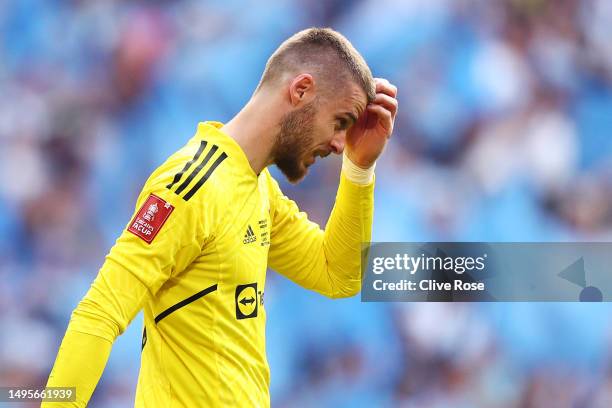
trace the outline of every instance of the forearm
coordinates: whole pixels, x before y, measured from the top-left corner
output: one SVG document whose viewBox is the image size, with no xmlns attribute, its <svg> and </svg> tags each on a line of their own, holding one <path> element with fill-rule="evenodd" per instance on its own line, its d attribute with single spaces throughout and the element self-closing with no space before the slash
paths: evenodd
<svg viewBox="0 0 612 408">
<path fill-rule="evenodd" d="M 57 355 L 56 360 L 48 381 L 47 387 L 76 387 L 76 401 L 72 403 L 46 403 L 42 407 L 85 407 L 104 369 L 114 341 L 124 330 L 141 307 L 142 303 L 148 292 L 147 288 L 137 278 L 111 259 L 108 258 L 91 287 L 72 314 L 67 330 Z"/>
<path fill-rule="evenodd" d="M 346 170 L 343 170 L 334 208 L 325 229 L 323 249 L 327 271 L 332 291 L 329 295 L 333 297 L 340 297 L 351 296 L 357 293 L 361 287 L 361 258 L 362 244 L 370 241 L 373 217 L 373 194 L 374 184 L 373 175 L 369 184 L 360 185 L 348 179 Z"/>
<path fill-rule="evenodd" d="M 43 402 L 40 408 L 71 407 L 86 407 L 89 400 L 102 374 L 112 347 L 112 342 L 107 339 L 74 330 L 69 326 L 61 345 L 53 368 L 47 383 L 47 387 L 75 387 L 77 399 L 73 402 Z"/>
</svg>

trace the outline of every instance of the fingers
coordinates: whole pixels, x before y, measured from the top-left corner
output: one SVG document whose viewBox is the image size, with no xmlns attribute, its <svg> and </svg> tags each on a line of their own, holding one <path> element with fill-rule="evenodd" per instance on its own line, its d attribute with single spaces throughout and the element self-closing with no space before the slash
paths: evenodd
<svg viewBox="0 0 612 408">
<path fill-rule="evenodd" d="M 391 112 L 392 118 L 394 119 L 396 115 L 398 108 L 398 100 L 386 94 L 382 93 L 378 93 L 375 98 L 373 102 L 375 104 L 381 105 Z"/>
<path fill-rule="evenodd" d="M 398 102 L 396 98 L 397 94 L 397 87 L 384 78 L 375 78 L 376 90 L 376 96 L 373 102 L 368 107 L 369 110 L 377 115 L 383 127 L 389 132 L 389 137 L 393 129 L 394 122 L 398 109 Z"/>
<path fill-rule="evenodd" d="M 394 122 L 398 109 L 398 102 L 396 98 L 397 94 L 397 87 L 384 78 L 375 78 L 376 97 L 367 107 L 368 111 L 376 115 L 381 126 L 386 130 L 387 138 L 390 137 L 393 130 Z"/>
<path fill-rule="evenodd" d="M 383 93 L 390 96 L 394 99 L 397 95 L 397 87 L 389 82 L 387 79 L 381 78 L 374 78 L 374 80 L 376 87 L 376 93 Z"/>
<path fill-rule="evenodd" d="M 383 105 L 379 104 L 372 103 L 367 106 L 368 111 L 376 114 L 381 125 L 387 132 L 387 137 L 389 137 L 393 130 L 393 119 L 391 111 L 385 108 Z"/>
</svg>

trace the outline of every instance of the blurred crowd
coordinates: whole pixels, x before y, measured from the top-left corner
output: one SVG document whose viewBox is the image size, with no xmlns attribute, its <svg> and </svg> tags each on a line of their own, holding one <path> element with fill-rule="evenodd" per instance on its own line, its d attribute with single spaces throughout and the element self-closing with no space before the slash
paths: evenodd
<svg viewBox="0 0 612 408">
<path fill-rule="evenodd" d="M 44 385 L 73 307 L 85 293 L 112 244 L 130 218 L 137 195 L 149 173 L 193 134 L 199 120 L 229 120 L 251 96 L 270 52 L 295 31 L 311 26 L 330 26 L 345 34 L 365 57 L 375 75 L 388 78 L 399 87 L 400 109 L 393 137 L 377 168 L 374 241 L 611 241 L 612 232 L 612 2 L 605 0 L 331 0 L 323 2 L 303 0 L 236 1 L 7 0 L 0 2 L 0 336 L 0 385 Z M 607 304 L 365 304 L 356 299 L 330 302 L 270 272 L 266 289 L 268 354 L 271 367 L 273 407 L 367 406 L 444 407 L 612 407 L 612 321 Z M 139 316 L 117 342 L 91 407 L 131 407 L 138 370 L 142 320 Z M 303 183 L 293 187 L 277 176 L 285 192 L 323 226 L 333 202 L 341 161 L 338 157 L 318 163 Z"/>
</svg>

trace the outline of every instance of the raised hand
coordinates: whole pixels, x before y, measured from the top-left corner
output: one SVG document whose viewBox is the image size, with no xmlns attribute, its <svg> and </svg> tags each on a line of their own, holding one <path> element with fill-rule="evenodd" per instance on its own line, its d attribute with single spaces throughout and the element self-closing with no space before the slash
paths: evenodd
<svg viewBox="0 0 612 408">
<path fill-rule="evenodd" d="M 364 111 L 357 121 L 348 131 L 346 139 L 346 146 L 347 154 L 351 161 L 360 167 L 367 168 L 371 167 L 380 155 L 384 148 L 389 137 L 391 136 L 398 107 L 398 103 L 396 98 L 397 92 L 397 87 L 392 84 L 387 80 L 382 78 L 375 78 L 376 88 L 376 96 L 373 102 L 369 103 Z"/>
</svg>

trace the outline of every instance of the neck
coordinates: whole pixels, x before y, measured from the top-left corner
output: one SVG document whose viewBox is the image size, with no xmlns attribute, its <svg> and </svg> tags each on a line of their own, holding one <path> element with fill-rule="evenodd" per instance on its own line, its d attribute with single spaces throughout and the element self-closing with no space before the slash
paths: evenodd
<svg viewBox="0 0 612 408">
<path fill-rule="evenodd" d="M 273 95 L 265 95 L 261 89 L 251 99 L 242 110 L 221 128 L 222 131 L 235 140 L 242 149 L 248 159 L 249 163 L 255 174 L 259 174 L 262 170 L 273 162 L 273 152 L 278 132 L 278 121 L 279 109 Z"/>
</svg>

